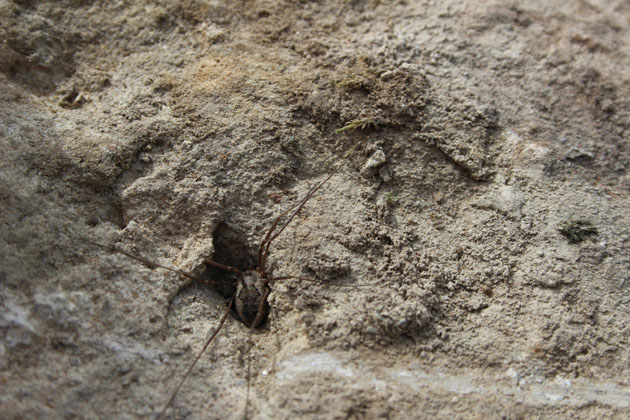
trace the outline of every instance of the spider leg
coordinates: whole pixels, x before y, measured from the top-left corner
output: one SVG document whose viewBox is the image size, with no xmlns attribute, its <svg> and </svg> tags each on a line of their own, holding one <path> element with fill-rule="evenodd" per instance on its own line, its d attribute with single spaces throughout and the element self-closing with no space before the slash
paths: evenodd
<svg viewBox="0 0 630 420">
<path fill-rule="evenodd" d="M 169 271 L 183 276 L 190 279 L 201 283 L 213 285 L 230 285 L 229 283 L 221 282 L 214 282 L 203 280 L 191 274 L 181 270 L 171 267 L 157 263 L 151 261 L 144 257 L 135 255 L 131 253 L 118 248 L 114 246 L 108 246 L 92 240 L 86 238 L 82 238 L 86 241 L 112 252 L 116 252 L 124 255 L 132 259 L 136 260 L 140 262 L 146 266 L 151 269 L 157 268 L 161 268 Z"/>
<path fill-rule="evenodd" d="M 284 276 L 271 278 L 265 280 L 264 285 L 274 281 L 278 281 L 290 279 L 296 279 L 300 280 L 328 286 L 339 287 L 347 287 L 356 288 L 372 286 L 378 284 L 378 282 L 369 283 L 365 284 L 332 284 L 328 282 L 321 281 L 297 276 Z"/>
<path fill-rule="evenodd" d="M 207 348 L 217 335 L 226 321 L 227 317 L 232 306 L 233 301 L 230 302 L 218 326 L 214 331 L 208 338 L 202 349 L 198 354 L 173 392 L 169 400 L 157 417 L 157 420 L 161 419 L 164 414 L 169 407 L 172 403 L 175 397 L 179 390 L 190 374 L 192 370 L 197 363 L 200 358 Z"/>
<path fill-rule="evenodd" d="M 206 264 L 220 269 L 234 273 L 238 275 L 241 275 L 241 271 L 233 267 L 221 264 L 206 258 L 202 261 Z"/>
<path fill-rule="evenodd" d="M 277 218 L 261 243 L 259 253 L 258 270 L 264 275 L 271 242 L 281 234 L 286 227 L 290 224 L 293 219 L 304 206 L 311 197 L 336 173 L 336 171 L 331 174 L 322 182 L 318 185 L 310 190 L 306 197 L 297 204 L 284 212 Z M 278 232 L 273 235 L 272 234 L 282 216 L 297 207 L 297 208 L 280 229 Z"/>
</svg>

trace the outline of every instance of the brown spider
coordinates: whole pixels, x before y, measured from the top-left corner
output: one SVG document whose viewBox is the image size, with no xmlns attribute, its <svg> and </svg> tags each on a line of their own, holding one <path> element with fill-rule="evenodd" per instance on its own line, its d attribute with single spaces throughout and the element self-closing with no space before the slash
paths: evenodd
<svg viewBox="0 0 630 420">
<path fill-rule="evenodd" d="M 284 212 L 276 218 L 261 242 L 259 247 L 257 265 L 255 269 L 242 270 L 207 259 L 202 260 L 205 264 L 237 275 L 236 292 L 230 300 L 228 306 L 217 327 L 207 339 L 202 349 L 198 354 L 172 393 L 169 400 L 155 419 L 160 419 L 171 405 L 181 387 L 188 377 L 202 355 L 218 334 L 225 322 L 230 311 L 233 307 L 241 321 L 251 330 L 261 326 L 269 314 L 269 304 L 267 300 L 271 291 L 270 282 L 294 278 L 319 283 L 318 281 L 294 276 L 269 277 L 266 270 L 268 257 L 272 241 L 281 234 L 307 202 L 334 174 L 334 172 L 322 182 L 310 190 L 302 200 Z M 170 267 L 154 263 L 148 260 L 112 246 L 107 246 L 88 240 L 94 244 L 112 251 L 118 252 L 143 263 L 151 268 L 158 267 L 180 274 L 188 278 L 201 283 L 213 285 L 225 285 L 225 283 L 202 280 L 186 272 Z M 245 405 L 244 417 L 247 418 L 250 382 L 250 364 L 248 359 L 248 380 L 247 397 Z M 275 232 L 281 219 L 294 209 L 294 211 L 284 224 Z"/>
</svg>

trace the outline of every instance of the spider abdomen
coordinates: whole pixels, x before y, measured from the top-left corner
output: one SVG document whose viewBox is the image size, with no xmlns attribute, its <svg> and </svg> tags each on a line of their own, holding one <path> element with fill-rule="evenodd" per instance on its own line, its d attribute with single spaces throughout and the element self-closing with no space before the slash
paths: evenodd
<svg viewBox="0 0 630 420">
<path fill-rule="evenodd" d="M 267 299 L 271 290 L 265 283 L 261 274 L 254 270 L 246 270 L 239 276 L 237 288 L 234 300 L 235 309 L 241 320 L 250 328 L 257 328 L 264 322 L 268 315 L 269 311 L 269 305 Z"/>
</svg>

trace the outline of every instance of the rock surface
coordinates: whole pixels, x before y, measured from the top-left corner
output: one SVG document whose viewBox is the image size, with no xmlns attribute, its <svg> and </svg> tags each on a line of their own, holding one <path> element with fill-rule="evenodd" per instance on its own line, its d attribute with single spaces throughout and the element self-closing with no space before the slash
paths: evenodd
<svg viewBox="0 0 630 420">
<path fill-rule="evenodd" d="M 224 313 L 229 289 L 208 286 L 102 247 L 95 242 L 215 281 L 226 278 L 202 264 L 205 257 L 243 269 L 257 264 L 257 246 L 275 219 L 331 173 L 335 173 L 270 247 L 272 275 L 308 277 L 323 284 L 294 279 L 276 282 L 270 301 L 273 311 L 263 329 L 251 332 L 232 315 L 175 398 L 165 419 L 242 419 L 251 361 L 248 417 L 255 419 L 440 418 L 625 418 L 630 407 L 630 102 L 630 4 L 622 0 L 491 2 L 382 1 L 0 1 L 0 406 L 1 418 L 148 418 L 159 412 Z M 598 232 L 572 244 L 557 228 L 573 218 L 587 221 Z"/>
</svg>

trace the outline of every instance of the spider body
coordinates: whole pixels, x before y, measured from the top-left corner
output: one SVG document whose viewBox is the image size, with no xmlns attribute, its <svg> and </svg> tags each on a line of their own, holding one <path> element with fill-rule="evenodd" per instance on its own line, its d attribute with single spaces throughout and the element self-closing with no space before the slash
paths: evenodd
<svg viewBox="0 0 630 420">
<path fill-rule="evenodd" d="M 246 270 L 239 276 L 233 305 L 238 315 L 243 323 L 252 329 L 260 327 L 266 319 L 269 313 L 269 304 L 267 300 L 268 296 L 271 291 L 267 280 L 263 278 L 262 274 L 255 270 Z"/>
</svg>

